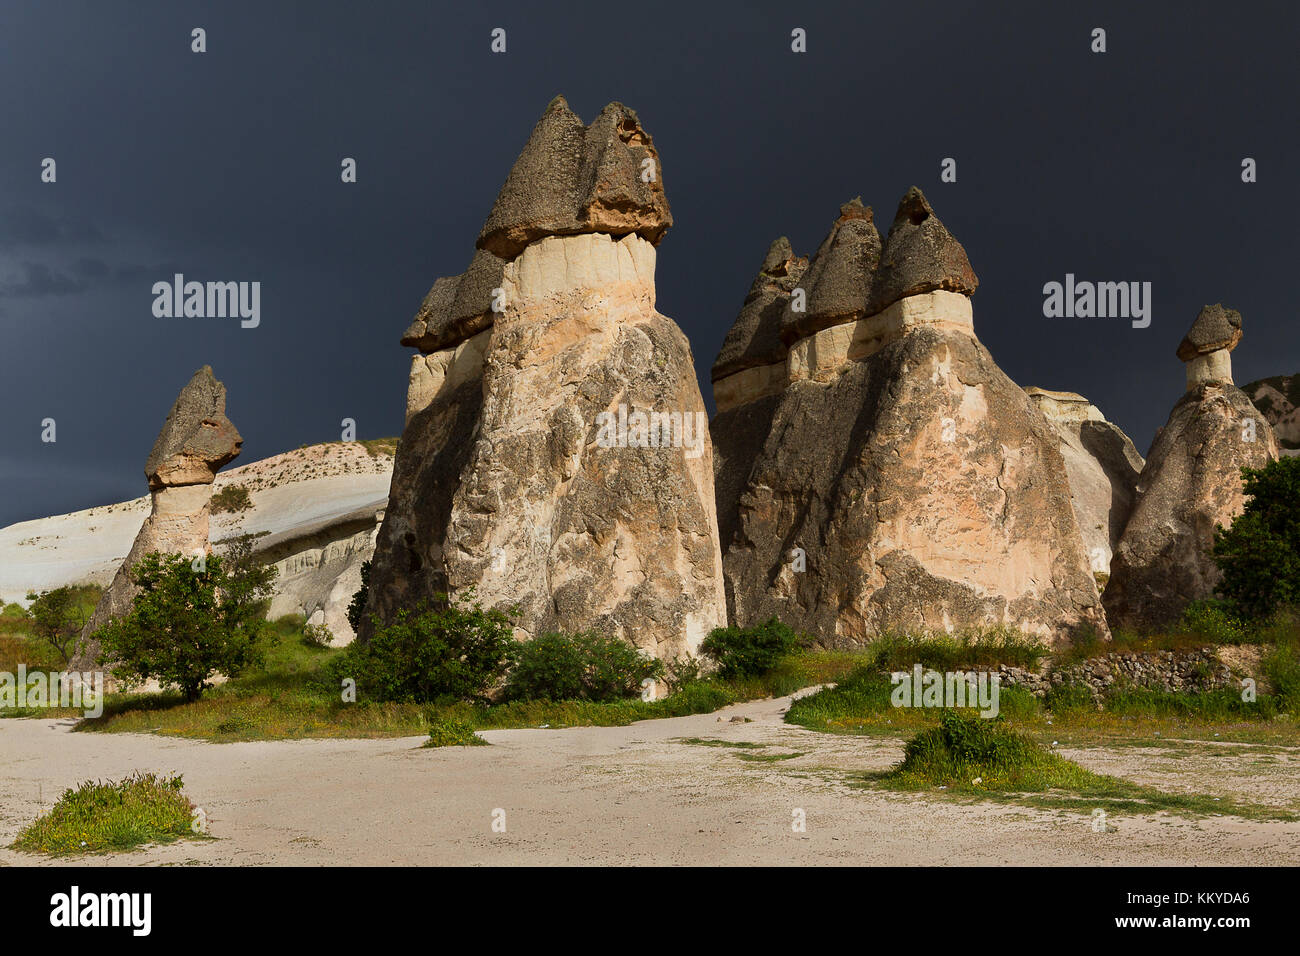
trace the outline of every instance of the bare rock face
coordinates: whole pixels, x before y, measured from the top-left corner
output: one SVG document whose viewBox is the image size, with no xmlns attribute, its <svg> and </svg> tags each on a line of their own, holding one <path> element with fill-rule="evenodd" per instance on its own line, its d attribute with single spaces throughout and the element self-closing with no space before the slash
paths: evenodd
<svg viewBox="0 0 1300 956">
<path fill-rule="evenodd" d="M 487 606 L 518 607 L 517 636 L 592 629 L 619 636 L 661 659 L 690 653 L 725 616 L 707 419 L 688 342 L 674 322 L 655 311 L 655 245 L 671 222 L 651 139 L 629 109 L 613 103 L 586 129 L 559 98 L 551 104 L 512 170 L 479 239 L 480 253 L 501 262 L 500 278 L 480 319 L 441 336 L 457 297 L 437 283 L 403 342 L 423 350 L 413 359 L 405 430 L 398 448 L 388 510 L 379 534 L 370 577 L 369 613 L 384 620 L 441 592 L 458 593 L 472 587 Z M 778 285 L 783 264 L 770 265 Z"/>
<path fill-rule="evenodd" d="M 148 552 L 194 555 L 210 553 L 209 530 L 211 487 L 218 470 L 239 455 L 243 439 L 225 414 L 226 392 L 208 365 L 198 370 L 180 393 L 148 457 L 145 469 L 152 500 L 152 510 L 83 632 L 83 644 L 72 669 L 88 671 L 98 663 L 100 645 L 90 637 L 109 620 L 127 613 L 139 590 L 130 579 L 130 572 Z"/>
<path fill-rule="evenodd" d="M 1157 435 L 1139 479 L 1136 503 L 1112 561 L 1110 580 L 1103 595 L 1111 626 L 1132 629 L 1160 628 L 1175 622 L 1189 602 L 1210 597 L 1221 576 L 1210 554 L 1216 525 L 1228 526 L 1245 507 L 1240 468 L 1261 468 L 1280 454 L 1272 428 L 1244 392 L 1234 386 L 1224 362 L 1241 337 L 1241 316 L 1217 305 L 1203 310 L 1177 352 L 1188 365 L 1188 389 L 1172 410 L 1168 423 Z M 1223 362 L 1206 363 L 1213 356 L 1222 356 Z"/>
<path fill-rule="evenodd" d="M 1280 375 L 1263 379 L 1244 385 L 1242 389 L 1271 425 L 1279 444 L 1280 453 L 1284 455 L 1300 455 L 1300 375 Z"/>
<path fill-rule="evenodd" d="M 1093 572 L 1108 575 L 1112 555 L 1132 511 L 1138 477 L 1145 462 L 1129 438 L 1119 427 L 1107 421 L 1098 409 L 1078 394 L 1027 387 L 1025 391 L 1059 434 L 1071 495 L 1071 501 Z"/>
<path fill-rule="evenodd" d="M 801 279 L 829 275 L 852 276 L 834 285 L 845 294 L 821 315 L 841 318 L 821 328 L 785 321 L 782 332 L 794 331 L 782 360 L 737 371 L 722 362 L 713 371 L 719 412 L 712 425 L 729 617 L 743 627 L 773 615 L 831 645 L 860 645 L 887 631 L 1007 624 L 1054 641 L 1085 625 L 1107 633 L 1098 595 L 1073 510 L 1057 433 L 1022 390 L 1009 380 L 975 336 L 969 297 L 977 282 L 963 251 L 915 188 L 904 199 L 877 263 L 869 239 L 853 241 L 854 257 L 840 257 L 845 229 L 871 218 L 840 216 Z M 819 256 L 839 257 L 834 269 L 819 267 Z"/>
</svg>

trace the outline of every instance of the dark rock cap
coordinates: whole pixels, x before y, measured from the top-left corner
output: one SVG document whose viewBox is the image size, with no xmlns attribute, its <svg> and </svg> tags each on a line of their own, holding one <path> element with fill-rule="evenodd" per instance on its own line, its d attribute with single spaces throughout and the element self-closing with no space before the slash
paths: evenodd
<svg viewBox="0 0 1300 956">
<path fill-rule="evenodd" d="M 920 189 L 914 186 L 902 198 L 886 239 L 874 288 L 875 298 L 871 307 L 872 312 L 880 311 L 904 297 L 939 290 L 951 291 L 970 296 L 978 287 L 978 281 L 963 247 L 948 231 L 936 215 Z"/>
<path fill-rule="evenodd" d="M 1190 361 L 1198 356 L 1222 349 L 1232 351 L 1242 338 L 1242 316 L 1238 311 L 1226 308 L 1221 304 L 1203 306 L 1191 328 L 1178 347 L 1176 356 L 1184 362 Z"/>
<path fill-rule="evenodd" d="M 426 296 L 416 317 L 401 338 L 401 344 L 428 353 L 448 348 L 478 333 L 492 324 L 493 290 L 501 286 L 505 262 L 486 250 L 476 250 L 467 271 L 457 276 L 438 278 Z"/>
<path fill-rule="evenodd" d="M 512 168 L 480 234 L 477 246 L 510 261 L 530 243 L 546 236 L 604 232 L 617 237 L 635 232 L 656 245 L 673 222 L 662 184 L 662 169 L 651 139 L 633 110 L 619 103 L 608 104 L 590 127 L 584 127 L 579 117 L 571 111 L 563 97 L 556 97 L 549 105 Z"/>
<path fill-rule="evenodd" d="M 787 306 L 782 317 L 780 335 L 788 343 L 828 327 L 857 319 L 866 314 L 872 294 L 873 278 L 881 258 L 881 241 L 873 221 L 872 208 L 863 205 L 859 196 L 843 205 L 838 218 L 813 257 L 800 283 L 806 293 L 805 312 L 797 312 Z"/>
<path fill-rule="evenodd" d="M 146 462 L 145 473 L 152 489 L 170 485 L 210 483 L 219 469 L 239 455 L 243 439 L 225 414 L 226 396 L 224 385 L 215 378 L 211 367 L 205 365 L 197 371 L 180 392 L 155 442 Z"/>
<path fill-rule="evenodd" d="M 751 286 L 739 315 L 726 337 L 711 372 L 713 382 L 745 369 L 775 363 L 785 359 L 786 349 L 780 338 L 781 317 L 788 298 L 809 265 L 806 258 L 796 256 L 788 239 L 784 236 L 772 241 L 758 274 Z"/>
</svg>

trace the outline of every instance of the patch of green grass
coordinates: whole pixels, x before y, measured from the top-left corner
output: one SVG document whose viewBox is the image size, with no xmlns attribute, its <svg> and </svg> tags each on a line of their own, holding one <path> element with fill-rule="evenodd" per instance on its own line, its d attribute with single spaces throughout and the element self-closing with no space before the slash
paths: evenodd
<svg viewBox="0 0 1300 956">
<path fill-rule="evenodd" d="M 677 742 L 689 745 L 738 749 L 762 749 L 765 745 L 760 743 L 741 741 L 730 741 L 712 738 L 689 737 L 691 738 L 679 738 Z"/>
<path fill-rule="evenodd" d="M 436 748 L 452 746 L 487 746 L 488 742 L 476 734 L 473 727 L 465 721 L 450 717 L 436 717 L 430 721 L 429 739 L 423 746 L 427 748 Z"/>
<path fill-rule="evenodd" d="M 1002 664 L 1034 670 L 1049 651 L 1040 641 L 1013 628 L 997 626 L 980 628 L 971 628 L 952 634 L 940 632 L 926 633 L 884 634 L 869 645 L 875 667 L 880 670 L 893 671 L 909 670 L 916 662 L 925 667 L 941 671 L 969 670 L 993 667 Z"/>
<path fill-rule="evenodd" d="M 792 753 L 774 754 L 759 754 L 741 753 L 736 755 L 738 759 L 753 762 L 778 762 L 797 758 L 805 755 L 804 752 L 790 752 Z"/>
<path fill-rule="evenodd" d="M 155 733 L 224 742 L 329 737 L 391 737 L 428 735 L 440 719 L 460 720 L 477 730 L 538 727 L 621 726 L 644 720 L 707 713 L 740 701 L 787 694 L 796 689 L 838 679 L 865 658 L 862 652 L 812 651 L 785 658 L 767 675 L 730 681 L 712 679 L 690 682 L 668 697 L 648 702 L 635 698 L 599 703 L 584 701 L 519 701 L 485 706 L 465 703 L 411 704 L 369 702 L 343 703 L 341 687 L 325 682 L 324 668 L 342 649 L 313 647 L 302 642 L 303 617 L 289 615 L 271 622 L 272 637 L 265 649 L 263 665 L 209 690 L 198 700 L 187 704 L 177 692 L 110 694 L 102 717 L 80 721 L 78 731 Z"/>
<path fill-rule="evenodd" d="M 967 716 L 955 710 L 944 710 L 938 726 L 920 732 L 907 743 L 902 763 L 888 771 L 867 775 L 863 778 L 895 790 L 912 791 L 943 789 L 953 794 L 996 795 L 1022 802 L 1028 794 L 1036 805 L 1072 809 L 1144 812 L 1170 811 L 1193 815 L 1222 814 L 1261 819 L 1295 820 L 1297 815 L 1289 811 L 1203 795 L 1173 793 L 1094 773 L 1040 746 L 1035 740 L 1010 728 L 1003 720 Z"/>
<path fill-rule="evenodd" d="M 167 778 L 151 773 L 135 773 L 119 782 L 85 782 L 75 789 L 66 790 L 52 810 L 24 829 L 10 847 L 16 850 L 54 855 L 64 855 L 128 850 L 148 844 L 169 843 L 181 838 L 197 836 L 193 828 L 194 806 L 182 791 L 183 784 L 180 776 Z"/>
</svg>

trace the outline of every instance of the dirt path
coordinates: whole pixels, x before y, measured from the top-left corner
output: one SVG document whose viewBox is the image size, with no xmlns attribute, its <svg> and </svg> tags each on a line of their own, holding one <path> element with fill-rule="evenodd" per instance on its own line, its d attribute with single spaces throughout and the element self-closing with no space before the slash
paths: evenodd
<svg viewBox="0 0 1300 956">
<path fill-rule="evenodd" d="M 748 864 L 1293 865 L 1300 861 L 1300 823 L 1254 822 L 1231 818 L 1190 821 L 1171 816 L 1113 817 L 1115 832 L 1097 833 L 1081 813 L 992 804 L 967 804 L 853 787 L 853 772 L 886 767 L 900 760 L 902 741 L 819 734 L 781 723 L 787 698 L 736 705 L 717 714 L 645 722 L 627 727 L 483 731 L 493 747 L 421 749 L 422 738 L 217 744 L 143 735 L 70 733 L 67 721 L 0 720 L 0 846 L 9 844 L 22 826 L 50 807 L 62 789 L 89 778 L 120 778 L 134 769 L 184 773 L 187 794 L 206 811 L 215 840 L 177 844 L 124 855 L 92 858 L 90 862 L 343 865 L 354 864 Z M 1200 747 L 1174 761 L 1152 748 L 1123 747 L 1062 753 L 1093 769 L 1175 789 L 1194 789 L 1274 803 L 1296 801 L 1300 755 L 1285 754 L 1262 774 L 1249 757 Z M 764 745 L 762 750 L 686 743 L 684 737 Z M 0 864 L 31 864 L 41 860 L 0 848 Z M 793 809 L 806 811 L 807 832 L 792 832 Z M 493 811 L 505 810 L 506 833 L 492 832 Z M 783 753 L 801 753 L 791 760 L 769 760 Z"/>
</svg>

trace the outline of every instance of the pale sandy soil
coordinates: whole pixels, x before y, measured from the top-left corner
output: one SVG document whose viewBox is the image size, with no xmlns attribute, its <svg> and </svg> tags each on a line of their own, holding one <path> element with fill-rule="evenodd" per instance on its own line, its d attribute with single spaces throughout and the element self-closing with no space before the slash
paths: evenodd
<svg viewBox="0 0 1300 956">
<path fill-rule="evenodd" d="M 421 749 L 421 738 L 216 744 L 142 735 L 70 733 L 66 721 L 0 720 L 0 846 L 9 844 L 22 826 L 50 807 L 62 789 L 88 778 L 120 778 L 134 769 L 184 773 L 186 792 L 206 811 L 214 840 L 151 848 L 132 854 L 91 858 L 90 863 L 268 865 L 432 864 L 963 865 L 1205 865 L 1272 866 L 1300 864 L 1300 823 L 1254 822 L 1234 818 L 1112 817 L 1113 832 L 1095 833 L 1086 814 L 997 804 L 971 804 L 853 787 L 853 772 L 888 767 L 901 757 L 902 741 L 818 734 L 781 723 L 788 698 L 741 704 L 716 714 L 646 722 L 623 728 L 483 731 L 493 747 Z M 1198 745 L 1167 750 L 1141 747 L 1060 751 L 1087 767 L 1163 787 L 1294 806 L 1300 796 L 1300 753 L 1269 748 L 1247 754 L 1232 746 Z M 768 744 L 761 752 L 687 744 L 690 737 Z M 776 763 L 746 762 L 740 754 L 797 752 L 805 755 Z M 0 849 L 0 864 L 39 864 L 40 859 Z M 806 812 L 807 833 L 791 832 L 793 809 Z M 506 833 L 493 833 L 492 814 L 505 810 Z M 752 723 L 731 723 L 732 715 L 749 716 Z"/>
</svg>

